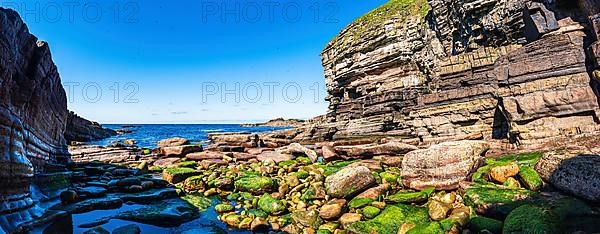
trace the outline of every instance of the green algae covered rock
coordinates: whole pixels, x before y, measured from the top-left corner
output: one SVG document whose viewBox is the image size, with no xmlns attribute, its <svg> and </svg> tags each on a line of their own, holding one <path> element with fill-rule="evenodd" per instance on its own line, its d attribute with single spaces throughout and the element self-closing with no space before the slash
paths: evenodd
<svg viewBox="0 0 600 234">
<path fill-rule="evenodd" d="M 371 219 L 377 216 L 381 211 L 379 208 L 372 206 L 366 206 L 362 211 L 364 217 L 368 218 L 366 219 Z"/>
<path fill-rule="evenodd" d="M 202 179 L 203 179 L 203 176 L 193 176 L 188 178 L 184 181 L 183 186 L 187 191 L 196 191 L 201 190 L 205 188 L 205 185 Z"/>
<path fill-rule="evenodd" d="M 525 187 L 526 188 L 530 190 L 537 191 L 542 187 L 543 183 L 541 178 L 534 168 L 529 166 L 522 166 L 520 169 L 519 176 Z"/>
<path fill-rule="evenodd" d="M 427 201 L 429 197 L 434 190 L 433 188 L 429 188 L 422 191 L 416 192 L 399 192 L 393 195 L 388 196 L 385 200 L 392 203 L 416 203 L 423 202 Z"/>
<path fill-rule="evenodd" d="M 230 204 L 219 204 L 215 206 L 215 210 L 219 213 L 224 213 L 231 212 L 235 210 L 234 206 L 233 206 Z"/>
<path fill-rule="evenodd" d="M 188 178 L 192 176 L 198 175 L 201 173 L 191 168 L 180 167 L 178 168 L 168 168 L 163 170 L 163 179 L 168 182 L 174 184 L 181 182 Z"/>
<path fill-rule="evenodd" d="M 551 210 L 533 205 L 527 204 L 514 209 L 507 217 L 504 222 L 503 229 L 503 233 L 545 233 L 549 234 L 554 233 L 561 233 L 560 222 L 559 216 Z"/>
<path fill-rule="evenodd" d="M 392 172 L 386 171 L 379 174 L 380 178 L 381 176 L 382 181 L 384 181 L 386 182 L 394 185 L 399 183 L 400 175 L 400 174 Z"/>
<path fill-rule="evenodd" d="M 348 207 L 351 209 L 354 209 L 364 207 L 371 204 L 374 200 L 375 199 L 369 198 L 355 198 L 349 203 Z"/>
<path fill-rule="evenodd" d="M 276 182 L 272 178 L 263 176 L 245 176 L 236 179 L 234 183 L 235 188 L 239 191 L 249 192 L 256 195 L 271 191 L 276 187 Z"/>
<path fill-rule="evenodd" d="M 431 222 L 427 223 L 419 224 L 414 227 L 406 232 L 406 234 L 443 234 L 445 233 L 440 223 L 436 222 Z"/>
<path fill-rule="evenodd" d="M 368 234 L 372 233 L 387 234 L 396 234 L 399 228 L 404 223 L 417 224 L 424 224 L 430 221 L 429 220 L 427 209 L 409 205 L 400 204 L 396 205 L 388 205 L 379 215 L 372 219 L 367 221 L 360 221 L 348 225 L 347 230 L 353 233 L 363 234 L 362 233 Z"/>
<path fill-rule="evenodd" d="M 524 200 L 533 198 L 538 193 L 523 189 L 509 189 L 496 186 L 486 186 L 481 185 L 465 189 L 464 200 L 466 205 L 469 206 L 475 207 L 479 214 L 480 213 L 502 216 L 506 216 L 514 209 L 523 204 Z"/>
<path fill-rule="evenodd" d="M 177 164 L 178 167 L 183 168 L 191 168 L 193 169 L 199 166 L 198 165 L 195 161 L 183 161 L 185 162 L 181 162 Z"/>
<path fill-rule="evenodd" d="M 270 194 L 266 193 L 264 195 L 259 198 L 258 205 L 260 209 L 269 214 L 273 215 L 282 213 L 286 208 L 285 204 L 281 201 L 272 197 Z"/>
<path fill-rule="evenodd" d="M 486 231 L 490 233 L 497 234 L 502 233 L 503 224 L 502 221 L 480 216 L 476 216 L 476 217 L 471 218 L 467 226 L 468 229 L 476 233 L 482 233 L 486 232 Z"/>
<path fill-rule="evenodd" d="M 212 206 L 212 200 L 206 197 L 201 194 L 193 193 L 195 194 L 189 194 L 183 197 L 180 198 L 197 208 L 198 210 L 203 211 L 207 209 L 211 206 Z"/>
<path fill-rule="evenodd" d="M 319 215 L 319 212 L 315 209 L 309 209 L 311 210 L 303 211 L 296 211 L 291 214 L 291 217 L 295 222 L 307 227 L 311 227 L 314 229 L 318 229 L 320 225 L 324 222 L 323 221 Z"/>
</svg>

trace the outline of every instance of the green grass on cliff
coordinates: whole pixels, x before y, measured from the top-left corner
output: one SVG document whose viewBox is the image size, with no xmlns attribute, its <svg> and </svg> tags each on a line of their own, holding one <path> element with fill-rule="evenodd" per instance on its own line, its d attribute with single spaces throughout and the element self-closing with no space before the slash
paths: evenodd
<svg viewBox="0 0 600 234">
<path fill-rule="evenodd" d="M 347 32 L 339 35 L 334 38 L 333 39 L 335 46 L 344 47 L 352 46 L 359 41 L 376 27 L 381 27 L 386 22 L 393 19 L 397 19 L 397 23 L 404 23 L 408 16 L 418 16 L 423 18 L 427 15 L 431 8 L 426 0 L 391 0 L 386 3 L 371 11 L 355 20 L 349 27 Z"/>
</svg>

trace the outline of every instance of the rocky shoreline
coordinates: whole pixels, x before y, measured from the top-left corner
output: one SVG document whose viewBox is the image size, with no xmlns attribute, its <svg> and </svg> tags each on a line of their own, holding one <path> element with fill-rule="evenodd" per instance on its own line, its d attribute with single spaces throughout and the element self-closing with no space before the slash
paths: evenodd
<svg viewBox="0 0 600 234">
<path fill-rule="evenodd" d="M 135 202 L 140 196 L 150 199 L 152 205 L 146 210 L 136 211 L 137 219 L 122 213 L 110 218 L 127 219 L 158 225 L 157 221 L 174 215 L 155 209 L 165 203 L 182 205 L 180 219 L 170 220 L 168 226 L 175 226 L 193 219 L 206 209 L 214 209 L 219 214 L 219 219 L 233 230 L 245 230 L 259 232 L 311 233 L 465 233 L 480 233 L 486 230 L 491 233 L 519 233 L 544 230 L 549 233 L 594 233 L 600 231 L 593 223 L 600 221 L 600 187 L 596 184 L 600 179 L 598 156 L 578 149 L 567 149 L 544 152 L 524 152 L 496 157 L 485 157 L 490 145 L 483 141 L 467 141 L 449 142 L 422 149 L 390 139 L 375 143 L 367 144 L 345 141 L 323 142 L 313 145 L 287 144 L 273 148 L 265 147 L 264 142 L 274 134 L 225 133 L 210 135 L 211 144 L 203 148 L 193 145 L 181 138 L 165 139 L 151 154 L 122 160 L 117 164 L 129 167 L 93 162 L 77 163 L 74 172 L 86 181 L 85 185 L 77 183 L 61 195 L 64 204 L 56 206 L 65 211 L 96 209 L 105 205 L 113 206 L 116 199 Z M 95 191 L 90 185 L 109 189 L 100 199 L 85 194 Z M 160 173 L 162 180 L 153 178 L 142 173 Z M 576 173 L 583 170 L 590 173 L 583 175 Z"/>
<path fill-rule="evenodd" d="M 243 124 L 239 125 L 242 127 L 297 127 L 301 126 L 305 124 L 305 120 L 295 119 L 291 119 L 277 118 L 263 123 Z"/>
</svg>

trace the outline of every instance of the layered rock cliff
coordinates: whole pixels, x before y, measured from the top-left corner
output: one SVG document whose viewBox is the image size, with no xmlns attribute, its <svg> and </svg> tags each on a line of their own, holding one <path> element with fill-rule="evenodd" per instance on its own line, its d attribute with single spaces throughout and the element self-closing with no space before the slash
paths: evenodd
<svg viewBox="0 0 600 234">
<path fill-rule="evenodd" d="M 43 181 L 46 173 L 60 171 L 62 167 L 68 160 L 64 131 L 67 121 L 67 99 L 56 67 L 52 60 L 48 45 L 29 33 L 28 29 L 15 11 L 0 8 L 0 204 L 0 233 L 17 231 L 21 224 L 41 215 L 43 211 L 36 206 L 37 202 L 32 196 L 31 184 L 35 177 Z"/>
<path fill-rule="evenodd" d="M 392 0 L 353 22 L 328 44 L 322 54 L 328 92 L 329 110 L 324 121 L 309 124 L 297 138 L 305 139 L 338 139 L 369 136 L 394 136 L 416 144 L 424 144 L 463 139 L 480 139 L 529 144 L 541 140 L 593 132 L 600 130 L 597 83 L 591 76 L 600 74 L 599 67 L 600 47 L 597 41 L 599 28 L 598 2 L 593 0 L 569 1 L 516 1 L 479 0 L 467 1 L 445 0 Z"/>
</svg>

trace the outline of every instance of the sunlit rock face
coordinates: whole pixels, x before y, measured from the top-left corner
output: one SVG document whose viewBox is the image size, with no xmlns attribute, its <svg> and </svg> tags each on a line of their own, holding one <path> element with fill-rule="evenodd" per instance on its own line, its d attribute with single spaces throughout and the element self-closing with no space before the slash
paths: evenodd
<svg viewBox="0 0 600 234">
<path fill-rule="evenodd" d="M 417 144 L 430 144 L 452 140 L 474 139 L 495 140 L 514 143 L 528 144 L 555 137 L 594 132 L 600 130 L 597 85 L 592 76 L 600 71 L 593 71 L 595 57 L 600 57 L 600 47 L 594 36 L 600 21 L 596 10 L 584 6 L 594 5 L 595 0 L 565 1 L 476 0 L 472 1 L 440 0 L 392 0 L 353 22 L 328 44 L 322 54 L 328 93 L 329 109 L 325 117 L 309 123 L 297 138 L 308 139 L 341 139 L 362 136 L 395 136 Z"/>
<path fill-rule="evenodd" d="M 68 160 L 65 141 L 63 136 L 68 112 L 65 93 L 56 67 L 52 60 L 48 45 L 29 33 L 28 29 L 15 11 L 0 8 L 0 204 L 0 232 L 13 232 L 23 223 L 28 221 L 42 213 L 36 206 L 36 201 L 31 196 L 30 185 L 35 176 L 59 170 Z"/>
</svg>

